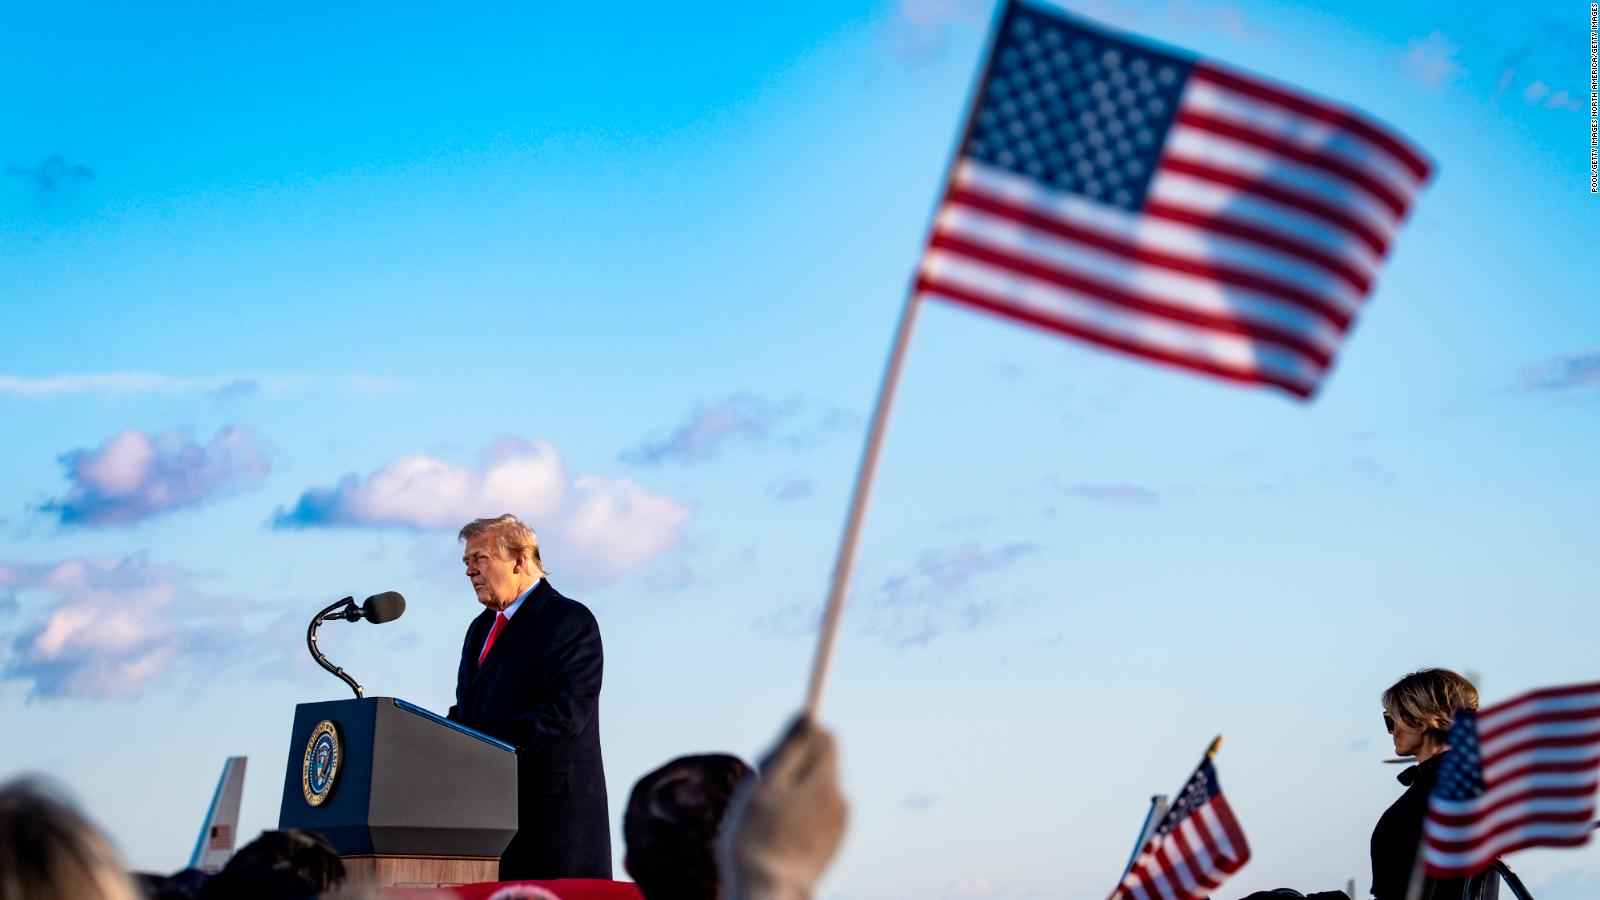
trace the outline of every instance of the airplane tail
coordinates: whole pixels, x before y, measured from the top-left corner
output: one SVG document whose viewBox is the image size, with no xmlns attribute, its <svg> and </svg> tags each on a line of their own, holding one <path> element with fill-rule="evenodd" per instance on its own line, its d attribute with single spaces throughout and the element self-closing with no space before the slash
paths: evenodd
<svg viewBox="0 0 1600 900">
<path fill-rule="evenodd" d="M 187 867 L 211 873 L 219 871 L 232 855 L 234 851 L 247 758 L 241 755 L 227 759 Z"/>
</svg>

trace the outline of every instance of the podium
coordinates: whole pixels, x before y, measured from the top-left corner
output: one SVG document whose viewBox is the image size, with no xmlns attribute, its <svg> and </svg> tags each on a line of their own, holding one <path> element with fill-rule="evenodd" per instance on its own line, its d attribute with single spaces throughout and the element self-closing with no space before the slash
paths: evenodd
<svg viewBox="0 0 1600 900">
<path fill-rule="evenodd" d="M 496 880 L 499 857 L 517 831 L 517 758 L 513 746 L 399 699 L 382 697 L 299 704 L 296 708 L 277 827 L 309 829 L 326 836 L 343 860 L 350 879 L 379 887 L 442 887 Z"/>
</svg>

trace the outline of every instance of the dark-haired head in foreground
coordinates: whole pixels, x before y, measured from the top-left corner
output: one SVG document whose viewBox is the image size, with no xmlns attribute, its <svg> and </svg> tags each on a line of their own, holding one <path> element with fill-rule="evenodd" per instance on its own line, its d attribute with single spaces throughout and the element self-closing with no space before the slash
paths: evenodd
<svg viewBox="0 0 1600 900">
<path fill-rule="evenodd" d="M 647 900 L 719 900 L 722 896 L 715 851 L 717 833 L 735 788 L 753 770 L 741 760 L 726 753 L 680 757 L 640 778 L 631 792 L 622 827 L 626 849 L 624 865 Z"/>
<path fill-rule="evenodd" d="M 145 900 L 193 900 L 197 891 L 188 889 L 174 877 L 148 872 L 134 872 L 132 877 Z"/>
<path fill-rule="evenodd" d="M 331 844 L 317 832 L 297 829 L 268 831 L 236 852 L 224 869 L 207 882 L 200 895 L 203 900 L 215 898 L 274 898 L 312 898 L 338 887 L 345 879 L 344 866 Z"/>
</svg>

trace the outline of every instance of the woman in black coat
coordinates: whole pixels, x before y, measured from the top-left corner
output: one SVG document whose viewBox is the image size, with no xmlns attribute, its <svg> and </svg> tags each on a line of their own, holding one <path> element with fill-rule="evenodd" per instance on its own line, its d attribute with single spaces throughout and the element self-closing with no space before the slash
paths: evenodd
<svg viewBox="0 0 1600 900">
<path fill-rule="evenodd" d="M 1390 687 L 1382 696 L 1384 724 L 1392 736 L 1395 755 L 1415 757 L 1417 763 L 1396 776 L 1407 789 L 1380 818 L 1371 838 L 1372 895 L 1375 900 L 1405 900 L 1422 832 L 1430 794 L 1444 755 L 1450 751 L 1446 741 L 1456 709 L 1477 709 L 1479 695 L 1469 680 L 1451 670 L 1433 667 L 1409 674 Z M 1462 896 L 1463 880 L 1439 880 L 1426 878 L 1420 897 L 1424 900 L 1457 900 Z"/>
<path fill-rule="evenodd" d="M 1451 751 L 1446 742 L 1456 709 L 1477 709 L 1478 693 L 1469 680 L 1450 670 L 1433 668 L 1410 673 L 1382 694 L 1383 718 L 1397 756 L 1415 758 L 1417 762 L 1396 776 L 1406 790 L 1381 816 L 1371 837 L 1372 900 L 1405 900 L 1422 835 L 1430 794 L 1444 755 Z M 1426 878 L 1423 882 L 1419 900 L 1460 900 L 1464 881 Z M 1252 894 L 1243 900 L 1280 900 L 1301 895 L 1287 889 Z M 1333 900 L 1344 897 L 1341 891 L 1306 894 L 1307 900 Z"/>
</svg>

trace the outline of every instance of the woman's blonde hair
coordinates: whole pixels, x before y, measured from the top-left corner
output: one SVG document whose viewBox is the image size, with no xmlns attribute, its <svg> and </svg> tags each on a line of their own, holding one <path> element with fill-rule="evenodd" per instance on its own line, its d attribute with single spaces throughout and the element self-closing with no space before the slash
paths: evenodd
<svg viewBox="0 0 1600 900">
<path fill-rule="evenodd" d="M 56 792 L 34 782 L 15 781 L 0 787 L 0 900 L 138 900 L 142 897 L 106 837 Z"/>
<path fill-rule="evenodd" d="M 1406 675 L 1385 691 L 1382 696 L 1382 707 L 1400 723 L 1410 729 L 1423 731 L 1440 739 L 1446 738 L 1456 709 L 1478 709 L 1478 691 L 1468 679 L 1448 669 L 1428 668 Z"/>
</svg>

